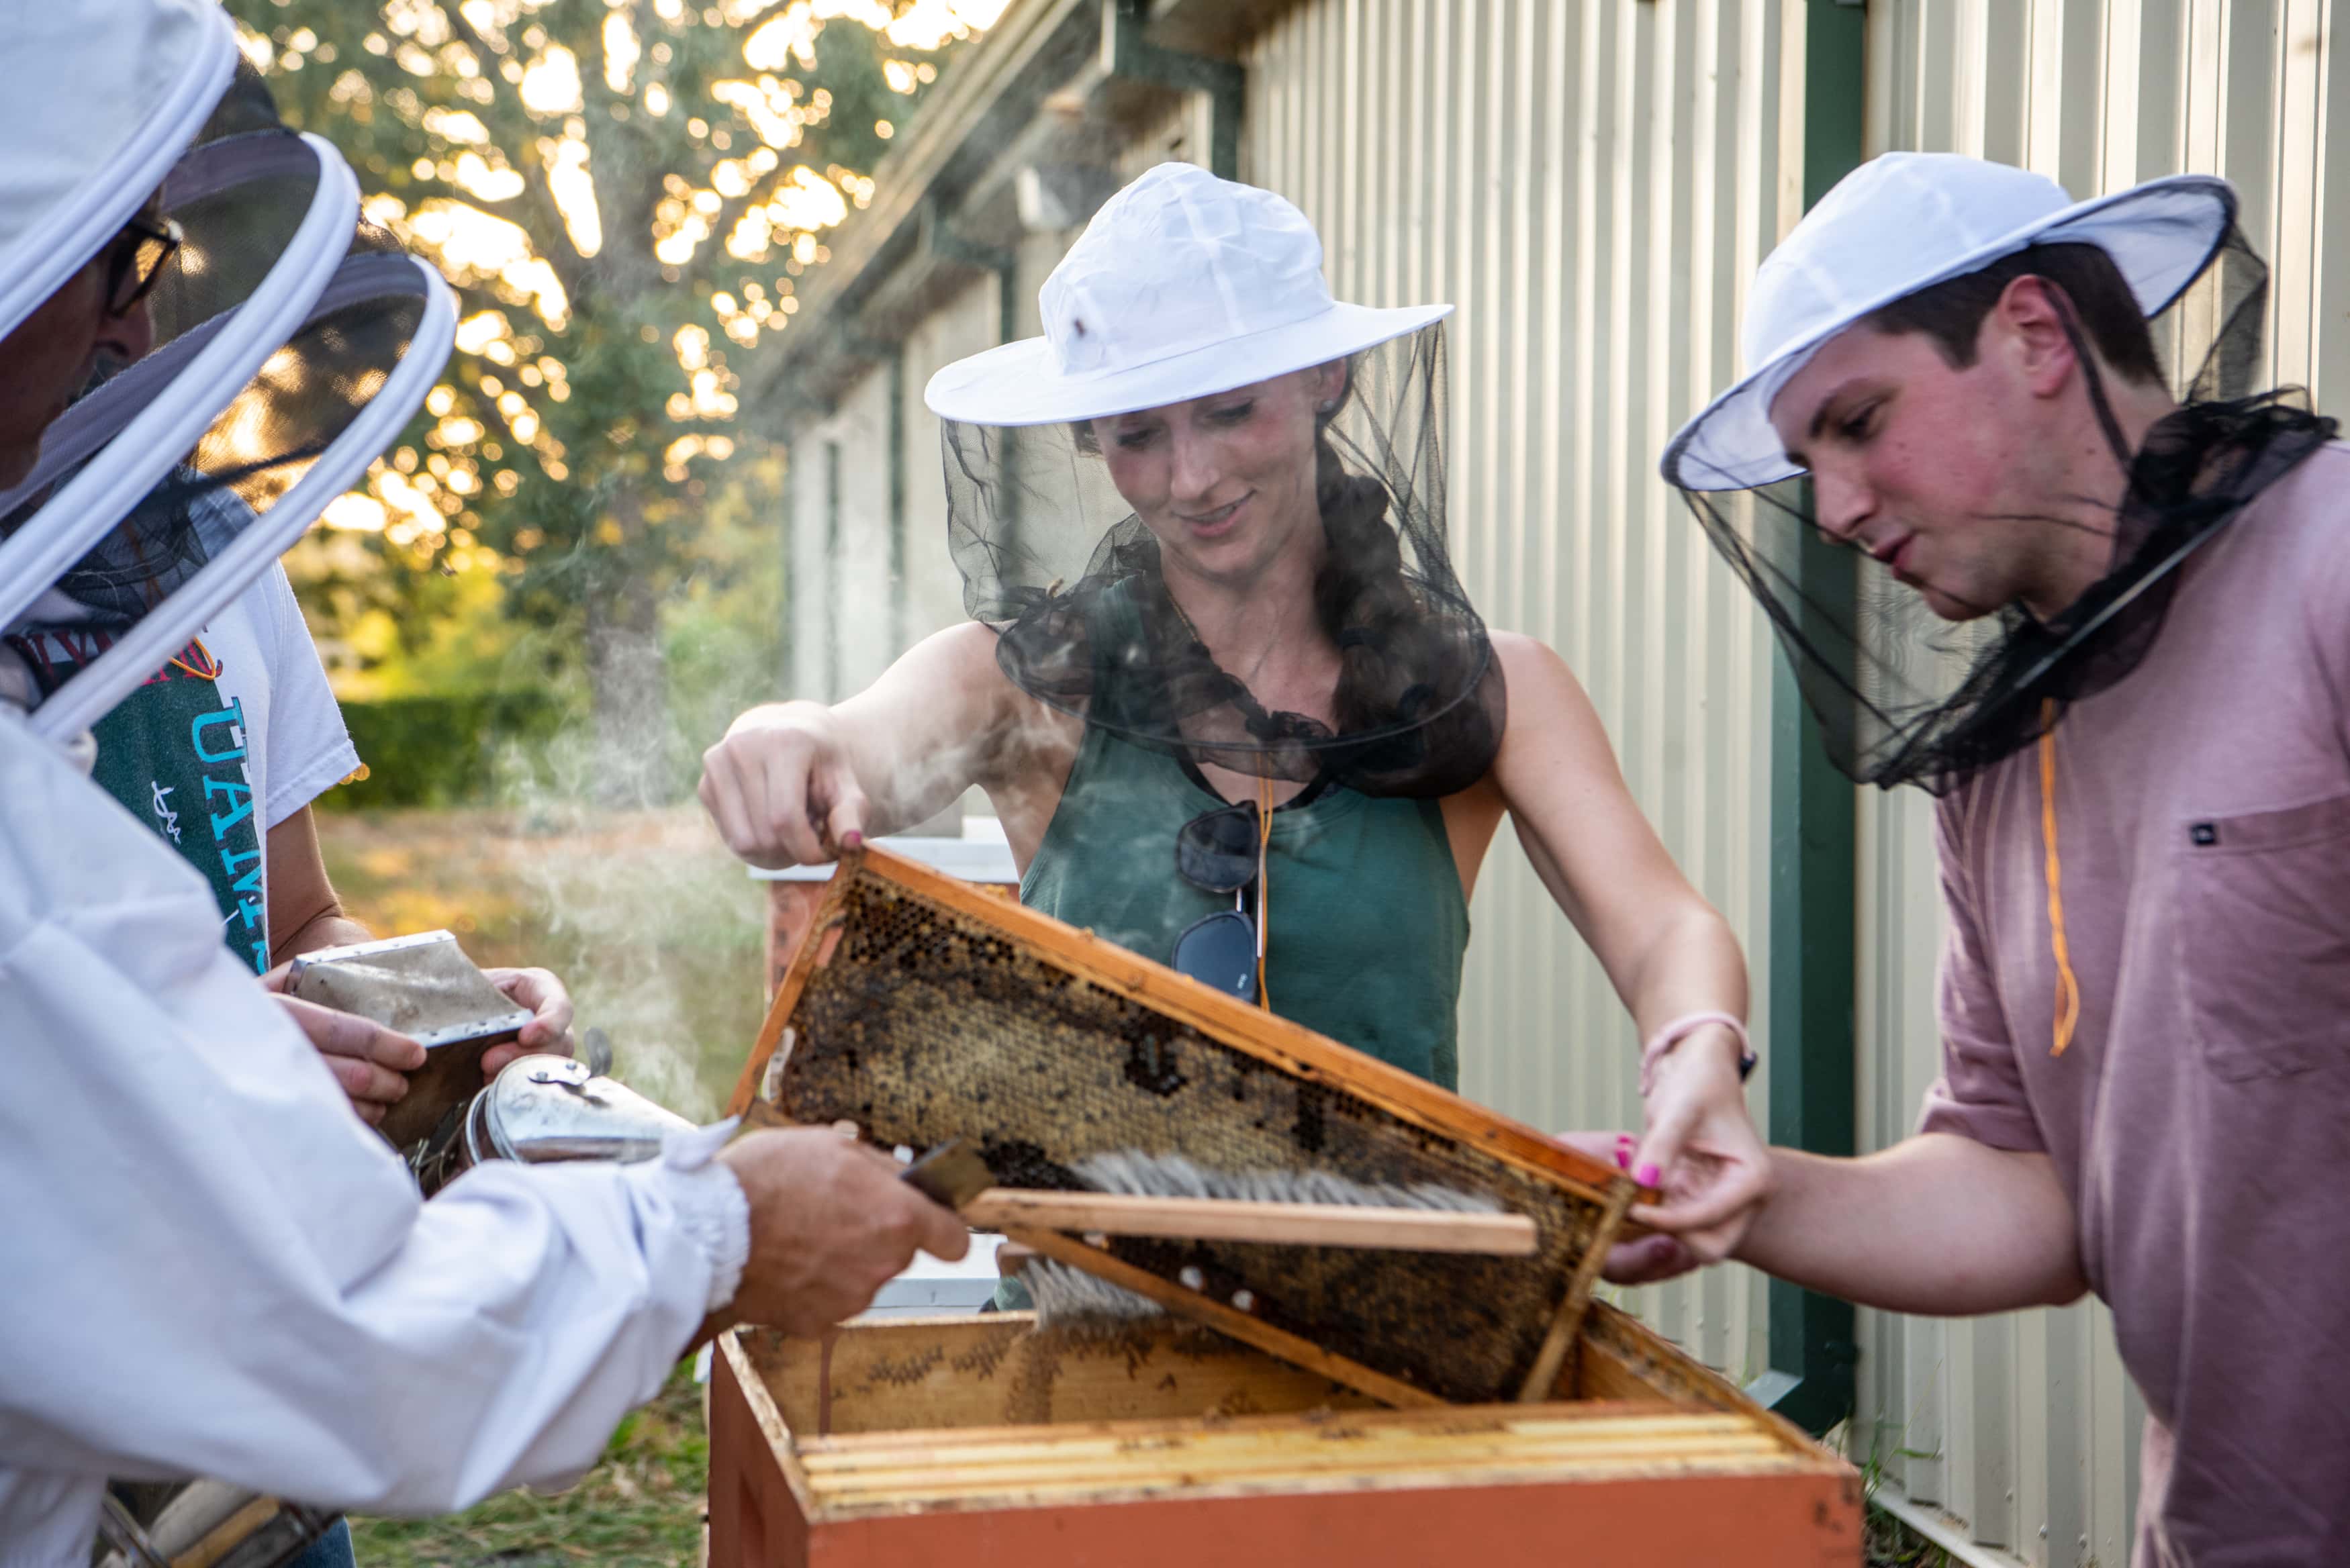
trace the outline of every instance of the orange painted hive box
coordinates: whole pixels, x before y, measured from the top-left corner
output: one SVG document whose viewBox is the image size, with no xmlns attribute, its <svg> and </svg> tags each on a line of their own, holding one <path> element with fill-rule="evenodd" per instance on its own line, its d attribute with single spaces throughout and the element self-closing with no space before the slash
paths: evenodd
<svg viewBox="0 0 2350 1568">
<path fill-rule="evenodd" d="M 1030 1314 L 863 1320 L 811 1341 L 741 1330 L 720 1340 L 711 1398 L 710 1558 L 711 1568 L 1251 1568 L 1254 1565 L 1457 1563 L 1484 1568 L 1736 1563 L 1748 1568 L 1861 1563 L 1862 1487 L 1853 1469 L 1623 1314 L 1599 1303 L 1586 1319 L 1564 1401 L 1391 1410 L 1334 1383 L 1170 1317 L 1110 1331 L 1036 1330 Z"/>
<path fill-rule="evenodd" d="M 1859 1564 L 1860 1480 L 1851 1467 L 1590 1293 L 1598 1264 L 1637 1193 L 1627 1178 L 1510 1119 L 1058 922 L 875 849 L 847 854 L 788 952 L 767 1022 L 736 1090 L 738 1110 L 759 1093 L 798 1123 L 851 1122 L 882 1147 L 966 1142 L 1007 1187 L 1073 1188 L 1079 1163 L 1102 1151 L 1178 1152 L 1220 1170 L 1329 1173 L 1473 1192 L 1534 1222 L 1534 1251 L 1511 1257 L 1021 1232 L 1030 1246 L 1171 1306 L 1176 1315 L 1039 1326 L 1028 1313 L 856 1322 L 810 1342 L 747 1330 L 721 1339 L 712 1397 L 712 1568 L 941 1568 L 1289 1564 Z"/>
</svg>

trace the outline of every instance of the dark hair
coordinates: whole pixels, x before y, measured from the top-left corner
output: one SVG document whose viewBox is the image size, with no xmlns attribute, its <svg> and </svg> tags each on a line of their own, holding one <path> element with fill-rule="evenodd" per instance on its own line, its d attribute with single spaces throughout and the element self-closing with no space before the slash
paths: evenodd
<svg viewBox="0 0 2350 1568">
<path fill-rule="evenodd" d="M 1329 411 L 1319 413 L 1315 438 L 1316 502 L 1329 546 L 1313 586 L 1317 621 L 1339 651 L 1340 673 L 1331 703 L 1335 727 L 1340 734 L 1370 732 L 1402 721 L 1419 727 L 1367 746 L 1359 763 L 1368 770 L 1442 778 L 1441 794 L 1469 787 L 1483 776 L 1499 744 L 1501 719 L 1498 680 L 1481 699 L 1482 670 L 1492 656 L 1481 628 L 1470 637 L 1461 618 L 1430 600 L 1407 569 L 1401 532 L 1390 516 L 1395 499 L 1378 478 L 1348 470 L 1330 435 L 1331 420 L 1355 389 L 1351 365 L 1347 387 Z"/>
<path fill-rule="evenodd" d="M 2079 242 L 2029 246 L 1979 270 L 1927 287 L 1877 310 L 1867 319 L 1878 331 L 1893 335 L 1921 333 L 1932 338 L 1945 360 L 1959 369 L 1974 365 L 1982 322 L 2012 281 L 2021 276 L 2038 276 L 2060 291 L 2072 306 L 2083 331 L 2109 367 L 2126 382 L 2158 385 L 2164 375 L 2141 305 L 2107 253 L 2097 245 Z"/>
</svg>

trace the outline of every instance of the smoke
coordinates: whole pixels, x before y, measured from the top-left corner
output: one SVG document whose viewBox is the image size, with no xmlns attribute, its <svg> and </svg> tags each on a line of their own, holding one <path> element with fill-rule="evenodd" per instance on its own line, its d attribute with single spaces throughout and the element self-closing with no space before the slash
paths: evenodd
<svg viewBox="0 0 2350 1568">
<path fill-rule="evenodd" d="M 614 724 L 585 711 L 541 744 L 508 741 L 500 753 L 498 798 L 513 836 L 500 857 L 536 912 L 541 947 L 525 959 L 561 976 L 577 1004 L 576 1034 L 599 1027 L 613 1044 L 615 1075 L 649 1097 L 697 1121 L 715 1117 L 764 1018 L 765 891 L 723 847 L 692 796 L 687 762 L 717 734 L 711 708 L 772 696 L 773 662 L 746 647 L 713 660 L 691 649 L 679 659 L 673 640 L 604 649 L 603 659 L 637 660 L 617 684 L 638 700 L 626 723 Z M 685 680 L 700 683 L 691 701 L 676 700 Z"/>
</svg>

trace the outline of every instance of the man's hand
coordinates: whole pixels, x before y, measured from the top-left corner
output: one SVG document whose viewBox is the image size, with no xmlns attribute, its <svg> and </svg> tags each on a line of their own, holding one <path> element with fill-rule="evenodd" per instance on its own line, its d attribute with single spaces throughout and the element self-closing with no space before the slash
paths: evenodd
<svg viewBox="0 0 2350 1568">
<path fill-rule="evenodd" d="M 536 1016 L 522 1030 L 516 1041 L 490 1048 L 482 1058 L 484 1083 L 493 1081 L 503 1068 L 523 1054 L 549 1054 L 569 1057 L 577 1054 L 570 1030 L 575 1010 L 565 985 L 552 973 L 542 968 L 489 968 L 483 971 L 497 989 L 519 1006 L 530 1008 Z"/>
<path fill-rule="evenodd" d="M 283 994 L 287 966 L 281 966 L 263 977 L 263 982 L 320 1054 L 359 1115 L 371 1126 L 380 1125 L 389 1108 L 405 1096 L 410 1085 L 405 1075 L 424 1064 L 426 1049 L 412 1039 L 369 1020 Z"/>
<path fill-rule="evenodd" d="M 960 1259 L 968 1250 L 968 1232 L 960 1219 L 899 1179 L 899 1164 L 831 1128 L 759 1131 L 739 1139 L 718 1155 L 740 1181 L 750 1208 L 751 1252 L 727 1318 L 775 1326 L 793 1335 L 811 1335 L 864 1309 L 885 1282 L 907 1267 L 918 1248 L 945 1260 Z"/>
</svg>

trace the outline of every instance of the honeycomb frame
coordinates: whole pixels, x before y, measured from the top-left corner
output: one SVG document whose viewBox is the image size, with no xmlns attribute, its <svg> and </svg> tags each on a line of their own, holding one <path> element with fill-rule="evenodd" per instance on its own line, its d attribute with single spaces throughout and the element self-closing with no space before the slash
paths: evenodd
<svg viewBox="0 0 2350 1568">
<path fill-rule="evenodd" d="M 1540 1246 L 1530 1259 L 1118 1238 L 1108 1244 L 1118 1259 L 1220 1301 L 1240 1299 L 1255 1318 L 1446 1401 L 1483 1402 L 1521 1397 L 1595 1239 L 1612 1235 L 1627 1184 L 1619 1173 L 1514 1121 L 1070 926 L 872 846 L 847 852 L 781 984 L 734 1096 L 739 1112 L 761 1082 L 772 1082 L 781 1112 L 800 1123 L 853 1122 L 875 1143 L 925 1148 L 958 1137 L 972 1142 L 1003 1185 L 1078 1190 L 1075 1161 L 1109 1148 L 1179 1154 L 1227 1169 L 1326 1169 L 1357 1180 L 1437 1184 L 1481 1193 L 1536 1221 Z"/>
</svg>

